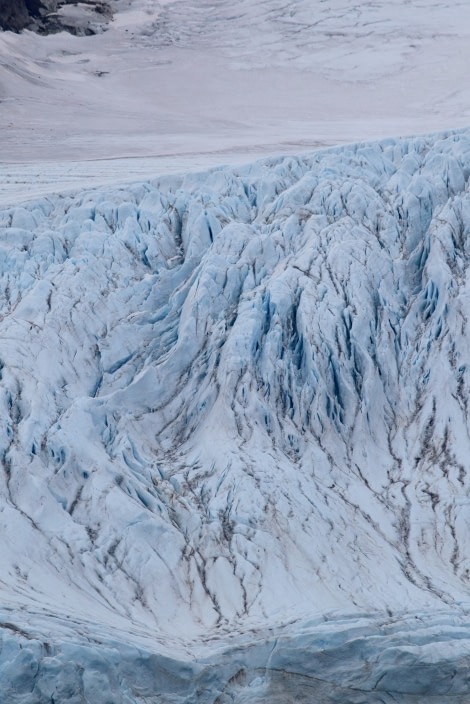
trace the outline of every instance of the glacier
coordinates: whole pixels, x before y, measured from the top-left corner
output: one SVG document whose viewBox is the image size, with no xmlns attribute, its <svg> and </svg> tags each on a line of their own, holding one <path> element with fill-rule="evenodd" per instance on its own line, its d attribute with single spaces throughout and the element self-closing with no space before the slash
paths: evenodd
<svg viewBox="0 0 470 704">
<path fill-rule="evenodd" d="M 251 164 L 37 198 L 1 209 L 0 382 L 0 522 L 2 539 L 0 689 L 12 704 L 263 703 L 313 702 L 351 704 L 450 702 L 465 704 L 470 697 L 469 382 L 470 130 L 342 146 L 306 155 L 265 159 Z"/>
</svg>

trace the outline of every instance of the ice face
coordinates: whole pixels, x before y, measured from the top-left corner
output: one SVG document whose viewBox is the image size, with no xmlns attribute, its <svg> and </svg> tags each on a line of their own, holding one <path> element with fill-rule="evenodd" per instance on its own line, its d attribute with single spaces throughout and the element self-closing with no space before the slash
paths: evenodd
<svg viewBox="0 0 470 704">
<path fill-rule="evenodd" d="M 464 132 L 349 146 L 300 157 L 273 159 L 251 165 L 37 200 L 1 211 L 1 483 L 2 571 L 0 589 L 6 610 L 0 676 L 14 702 L 63 701 L 70 685 L 70 701 L 117 701 L 189 701 L 282 702 L 295 691 L 308 702 L 311 690 L 324 701 L 414 701 L 436 692 L 462 702 L 467 695 L 468 519 L 468 422 L 467 237 L 470 226 L 470 135 Z M 149 683 L 141 691 L 130 674 L 141 660 Z"/>
<path fill-rule="evenodd" d="M 285 629 L 275 635 L 259 631 L 230 644 L 213 643 L 211 649 L 189 656 L 182 647 L 178 656 L 162 652 L 156 643 L 137 646 L 126 642 L 123 633 L 97 632 L 89 623 L 85 634 L 83 624 L 54 622 L 56 639 L 44 640 L 29 622 L 27 631 L 19 631 L 10 623 L 3 623 L 2 649 L 0 653 L 0 683 L 2 695 L 14 704 L 29 704 L 33 702 L 71 702 L 75 704 L 132 704 L 143 702 L 154 704 L 211 704 L 216 701 L 226 704 L 303 702 L 329 704 L 424 704 L 432 700 L 462 704 L 468 701 L 468 623 L 462 618 L 436 612 L 432 614 L 421 613 L 407 618 L 382 618 L 366 615 L 334 619 L 326 616 L 318 621 Z"/>
</svg>

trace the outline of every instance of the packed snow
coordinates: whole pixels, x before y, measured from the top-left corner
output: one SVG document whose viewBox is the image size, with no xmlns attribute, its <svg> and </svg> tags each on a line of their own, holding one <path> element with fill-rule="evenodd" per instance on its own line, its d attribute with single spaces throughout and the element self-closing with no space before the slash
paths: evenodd
<svg viewBox="0 0 470 704">
<path fill-rule="evenodd" d="M 228 163 L 245 153 L 249 162 L 260 156 L 303 152 L 321 146 L 469 126 L 470 102 L 467 85 L 470 50 L 470 4 L 465 0 L 426 2 L 420 0 L 364 1 L 340 0 L 237 0 L 197 0 L 113 0 L 114 19 L 103 34 L 80 38 L 63 32 L 46 38 L 30 32 L 0 34 L 1 161 L 5 164 L 40 164 L 42 174 L 45 162 L 77 162 L 127 157 L 131 159 L 154 157 L 158 173 L 166 171 L 169 157 L 182 173 L 195 158 L 205 159 L 205 167 Z M 125 165 L 120 180 L 127 180 Z"/>
<path fill-rule="evenodd" d="M 0 681 L 8 683 L 10 702 L 64 701 L 115 702 L 285 702 L 290 700 L 336 702 L 427 702 L 431 694 L 464 703 L 468 696 L 469 614 L 468 499 L 468 266 L 470 133 L 461 132 L 335 148 L 303 157 L 280 157 L 237 168 L 223 168 L 36 200 L 1 211 L 2 504 L 0 518 L 3 540 L 1 593 L 4 606 L 4 647 L 0 654 Z"/>
</svg>

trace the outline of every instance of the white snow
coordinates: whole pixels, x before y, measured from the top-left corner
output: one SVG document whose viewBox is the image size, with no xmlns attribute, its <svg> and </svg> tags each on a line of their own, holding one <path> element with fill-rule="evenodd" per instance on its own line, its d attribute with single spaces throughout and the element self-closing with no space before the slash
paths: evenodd
<svg viewBox="0 0 470 704">
<path fill-rule="evenodd" d="M 43 38 L 30 33 L 0 35 L 0 79 L 1 183 L 14 174 L 23 174 L 23 180 L 35 188 L 34 165 L 41 178 L 56 189 L 59 174 L 68 189 L 74 169 L 99 177 L 102 168 L 104 180 L 115 167 L 115 157 L 153 158 L 156 172 L 180 171 L 252 160 L 258 156 L 303 152 L 320 146 L 467 126 L 470 119 L 470 100 L 466 86 L 469 59 L 470 7 L 466 1 L 425 3 L 415 0 L 353 3 L 349 0 L 306 0 L 288 3 L 284 0 L 217 2 L 119 0 L 112 4 L 119 9 L 105 34 L 77 38 L 64 33 Z M 115 180 L 131 180 L 138 167 L 128 161 Z"/>
</svg>

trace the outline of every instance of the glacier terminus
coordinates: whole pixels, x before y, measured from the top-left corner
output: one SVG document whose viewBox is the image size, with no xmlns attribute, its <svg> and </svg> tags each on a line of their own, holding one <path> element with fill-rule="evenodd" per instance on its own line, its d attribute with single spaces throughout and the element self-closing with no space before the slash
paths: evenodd
<svg viewBox="0 0 470 704">
<path fill-rule="evenodd" d="M 470 274 L 470 131 L 460 131 L 335 147 L 303 156 L 271 158 L 250 164 L 38 198 L 0 211 L 0 447 L 1 606 L 0 692 L 8 704 L 391 704 L 468 703 L 470 699 Z"/>
</svg>

